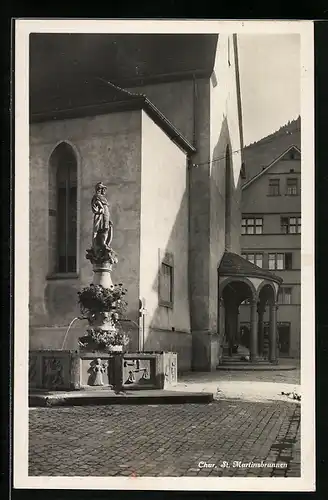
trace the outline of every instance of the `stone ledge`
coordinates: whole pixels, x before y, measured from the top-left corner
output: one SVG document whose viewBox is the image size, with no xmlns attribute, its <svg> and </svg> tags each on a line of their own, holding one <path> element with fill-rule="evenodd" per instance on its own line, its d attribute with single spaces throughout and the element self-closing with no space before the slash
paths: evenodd
<svg viewBox="0 0 328 500">
<path fill-rule="evenodd" d="M 78 391 L 69 393 L 63 392 L 54 392 L 42 393 L 37 391 L 29 393 L 29 407 L 75 406 L 125 404 L 131 405 L 168 404 L 184 404 L 188 403 L 207 404 L 213 401 L 214 398 L 213 393 L 181 392 L 160 390 L 138 391 L 138 394 L 127 391 L 123 393 L 117 394 L 111 390 L 102 390 L 93 391 Z"/>
<path fill-rule="evenodd" d="M 288 365 L 290 366 L 267 363 L 269 364 L 260 363 L 256 364 L 248 363 L 243 363 L 239 363 L 227 364 L 223 364 L 216 367 L 216 371 L 285 371 L 296 370 L 296 365 Z"/>
</svg>

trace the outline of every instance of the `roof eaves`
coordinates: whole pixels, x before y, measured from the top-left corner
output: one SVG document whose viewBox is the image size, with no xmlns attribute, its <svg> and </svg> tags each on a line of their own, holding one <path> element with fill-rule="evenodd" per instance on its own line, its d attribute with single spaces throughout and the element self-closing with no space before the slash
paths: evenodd
<svg viewBox="0 0 328 500">
<path fill-rule="evenodd" d="M 157 125 L 159 125 L 162 129 L 179 147 L 189 154 L 194 154 L 196 151 L 196 149 L 178 130 L 152 102 L 146 97 L 144 97 L 144 109 L 149 115 Z"/>
<path fill-rule="evenodd" d="M 270 271 L 263 270 L 263 269 L 248 261 L 239 255 L 232 252 L 225 251 L 221 260 L 219 267 L 219 271 L 221 276 L 229 276 L 256 277 L 266 279 L 277 282 L 279 284 L 283 282 L 282 278 L 274 274 Z M 228 269 L 225 269 L 226 265 L 228 265 Z M 225 262 L 226 258 L 228 262 Z"/>
<path fill-rule="evenodd" d="M 270 279 L 268 280 L 274 281 L 280 284 L 284 281 L 282 278 L 272 273 L 264 273 L 266 272 L 258 273 L 256 270 L 256 273 L 251 271 L 243 272 L 237 271 L 239 272 L 234 272 L 233 270 L 231 271 L 220 271 L 220 275 L 223 276 L 229 276 L 254 277 L 265 279 Z"/>
<path fill-rule="evenodd" d="M 89 116 L 101 115 L 109 113 L 133 110 L 141 109 L 142 105 L 142 99 L 135 99 L 133 100 L 124 100 L 112 102 L 107 102 L 101 103 L 62 109 L 52 109 L 40 112 L 36 112 L 30 114 L 30 123 L 37 123 L 54 120 L 60 120 L 80 118 L 82 117 Z"/>
<path fill-rule="evenodd" d="M 119 92 L 123 96 L 121 100 L 76 107 L 72 108 L 49 110 L 38 113 L 31 113 L 30 120 L 31 123 L 38 123 L 53 120 L 73 119 L 85 116 L 93 116 L 99 114 L 104 114 L 112 112 L 127 111 L 131 110 L 144 109 L 151 118 L 171 139 L 175 143 L 187 154 L 194 154 L 197 150 L 159 110 L 144 94 L 131 92 L 101 78 L 95 78 L 110 86 Z"/>
</svg>

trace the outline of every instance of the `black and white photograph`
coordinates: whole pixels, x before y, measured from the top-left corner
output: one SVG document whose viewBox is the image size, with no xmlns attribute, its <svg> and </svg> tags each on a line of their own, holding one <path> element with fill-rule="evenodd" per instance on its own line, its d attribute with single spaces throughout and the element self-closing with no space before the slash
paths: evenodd
<svg viewBox="0 0 328 500">
<path fill-rule="evenodd" d="M 16 488 L 151 489 L 314 491 L 315 486 L 314 361 L 314 248 L 313 29 L 311 21 L 106 21 L 100 20 L 16 20 L 15 63 L 15 285 L 15 339 L 14 480 Z"/>
</svg>

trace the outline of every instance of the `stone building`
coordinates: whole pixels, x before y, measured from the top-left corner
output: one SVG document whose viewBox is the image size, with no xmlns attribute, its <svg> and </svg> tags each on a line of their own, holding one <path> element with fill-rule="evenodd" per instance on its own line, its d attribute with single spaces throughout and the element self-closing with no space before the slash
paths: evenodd
<svg viewBox="0 0 328 500">
<path fill-rule="evenodd" d="M 241 240 L 242 256 L 265 271 L 269 270 L 282 278 L 283 282 L 278 295 L 277 325 L 280 356 L 300 357 L 301 281 L 301 183 L 300 118 L 283 127 L 277 132 L 245 148 L 244 155 L 248 178 L 242 188 L 242 235 Z M 244 332 L 249 330 L 249 306 L 246 301 L 240 308 L 240 329 Z M 268 310 L 264 313 L 264 333 L 268 328 L 269 314 Z"/>
<path fill-rule="evenodd" d="M 240 224 L 241 170 L 243 142 L 237 35 L 127 35 L 31 34 L 30 44 L 30 348 L 74 348 L 86 325 L 81 321 L 76 321 L 65 340 L 67 325 L 78 315 L 77 291 L 92 280 L 92 268 L 84 255 L 90 244 L 92 221 L 90 201 L 96 182 L 106 183 L 114 229 L 113 248 L 119 255 L 119 262 L 113 272 L 113 282 L 124 282 L 128 290 L 127 326 L 131 336 L 130 350 L 169 350 L 178 352 L 179 370 L 211 370 L 220 363 L 224 343 L 235 336 L 236 310 L 228 305 L 252 297 L 252 360 L 257 358 L 257 304 L 261 290 L 263 300 L 275 304 L 279 280 L 269 273 L 259 276 L 257 268 L 240 257 Z M 275 341 L 275 318 L 272 314 L 272 347 Z"/>
</svg>

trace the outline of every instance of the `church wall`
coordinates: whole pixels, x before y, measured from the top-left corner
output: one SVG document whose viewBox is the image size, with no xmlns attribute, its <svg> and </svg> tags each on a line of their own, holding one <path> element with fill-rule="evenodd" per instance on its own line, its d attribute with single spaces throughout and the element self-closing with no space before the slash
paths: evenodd
<svg viewBox="0 0 328 500">
<path fill-rule="evenodd" d="M 198 369 L 215 369 L 219 361 L 221 340 L 218 325 L 218 275 L 217 270 L 224 252 L 226 244 L 225 237 L 225 218 L 226 206 L 225 199 L 226 151 L 227 145 L 232 153 L 230 160 L 231 166 L 231 186 L 229 196 L 231 212 L 229 250 L 236 253 L 240 252 L 240 246 L 239 242 L 241 217 L 240 212 L 240 192 L 241 142 L 239 126 L 238 104 L 234 55 L 232 36 L 220 35 L 216 55 L 214 70 L 206 91 L 209 102 L 208 115 L 204 122 L 208 122 L 208 165 L 200 168 L 208 168 L 208 179 L 207 194 L 203 196 L 203 207 L 208 206 L 210 215 L 207 230 L 207 237 L 208 245 L 207 250 L 208 260 L 204 275 L 199 277 L 202 281 L 202 288 L 207 289 L 206 298 L 203 302 L 207 301 L 207 321 L 202 324 L 198 323 L 200 327 L 193 330 L 194 355 L 194 367 Z M 206 139 L 200 135 L 199 141 L 204 147 Z M 192 310 L 192 315 L 198 313 Z"/>
<path fill-rule="evenodd" d="M 178 353 L 178 367 L 180 371 L 190 369 L 191 353 L 191 341 L 188 284 L 188 181 L 187 160 L 186 155 L 146 114 L 142 114 L 142 162 L 141 185 L 141 219 L 140 242 L 140 296 L 144 301 L 146 311 L 145 318 L 144 345 L 146 350 L 163 350 L 174 351 Z M 160 301 L 160 276 L 162 260 L 165 254 L 169 254 L 173 268 L 173 302 L 172 307 L 162 305 Z"/>
<path fill-rule="evenodd" d="M 34 124 L 30 128 L 30 321 L 31 331 L 30 348 L 44 347 L 53 348 L 60 347 L 68 324 L 79 312 L 77 305 L 77 291 L 83 286 L 89 285 L 92 280 L 92 266 L 85 258 L 85 251 L 91 244 L 93 217 L 90 204 L 96 182 L 101 181 L 107 185 L 107 192 L 114 228 L 113 248 L 119 254 L 119 264 L 114 268 L 112 276 L 114 283 L 123 281 L 128 290 L 128 317 L 134 321 L 138 321 L 140 230 L 140 180 L 141 158 L 141 113 L 137 111 Z M 48 191 L 49 159 L 53 149 L 62 141 L 70 142 L 76 153 L 78 164 L 78 209 L 77 274 L 64 276 L 49 275 Z M 74 348 L 76 339 L 86 327 L 85 323 L 76 322 L 65 344 L 65 348 Z"/>
</svg>

